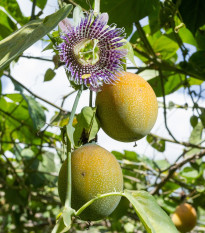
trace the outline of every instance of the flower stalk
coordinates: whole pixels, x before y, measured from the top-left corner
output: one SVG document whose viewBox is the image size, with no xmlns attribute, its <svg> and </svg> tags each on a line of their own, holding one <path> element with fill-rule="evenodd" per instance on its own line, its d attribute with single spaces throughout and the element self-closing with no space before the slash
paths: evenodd
<svg viewBox="0 0 205 233">
<path fill-rule="evenodd" d="M 100 0 L 95 0 L 94 9 L 94 14 L 97 15 L 100 13 Z"/>
<path fill-rule="evenodd" d="M 67 133 L 66 139 L 67 147 L 67 168 L 68 166 L 67 173 L 67 180 L 68 178 L 66 194 L 65 207 L 71 207 L 71 201 L 72 185 L 72 181 L 71 164 L 71 142 L 69 137 Z M 70 130 L 72 126 L 73 121 L 75 114 L 78 103 L 83 90 L 83 85 L 81 85 L 81 89 L 78 92 L 75 99 L 71 113 L 67 127 L 67 130 Z"/>
</svg>

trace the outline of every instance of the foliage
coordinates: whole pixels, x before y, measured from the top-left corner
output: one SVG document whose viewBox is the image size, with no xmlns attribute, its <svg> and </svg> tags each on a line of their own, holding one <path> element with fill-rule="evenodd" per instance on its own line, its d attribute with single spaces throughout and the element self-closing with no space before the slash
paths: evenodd
<svg viewBox="0 0 205 233">
<path fill-rule="evenodd" d="M 1 0 L 0 5 L 0 232 L 60 232 L 65 225 L 70 232 L 82 232 L 89 228 L 88 232 L 165 232 L 166 227 L 170 227 L 170 233 L 176 231 L 164 211 L 169 215 L 175 211 L 176 206 L 185 200 L 193 205 L 197 211 L 198 217 L 197 226 L 193 232 L 204 232 L 205 226 L 205 178 L 204 147 L 205 107 L 198 104 L 199 100 L 204 99 L 205 63 L 205 30 L 204 1 L 184 0 L 147 1 L 139 0 L 101 1 L 101 12 L 109 12 L 109 24 L 115 23 L 120 27 L 124 27 L 130 42 L 125 46 L 129 51 L 129 58 L 134 66 L 133 53 L 139 61 L 140 67 L 135 67 L 135 71 L 149 82 L 159 99 L 163 101 L 160 105 L 164 113 L 164 121 L 169 137 L 162 135 L 149 134 L 146 139 L 148 144 L 159 154 L 163 153 L 164 159 L 152 159 L 148 156 L 136 153 L 137 148 L 122 152 L 113 151 L 123 170 L 125 192 L 122 194 L 123 198 L 118 207 L 118 214 L 114 213 L 104 220 L 90 224 L 82 221 L 78 218 L 71 218 L 77 213 L 70 209 L 62 209 L 57 190 L 57 178 L 60 167 L 65 158 L 66 144 L 76 148 L 88 142 L 97 141 L 97 133 L 100 127 L 95 114 L 97 110 L 91 105 L 83 108 L 80 113 L 73 116 L 67 111 L 63 109 L 64 100 L 70 97 L 69 94 L 63 98 L 61 107 L 57 106 L 32 92 L 20 82 L 15 79 L 12 69 L 11 61 L 18 62 L 19 57 L 24 56 L 25 50 L 39 40 L 48 40 L 48 45 L 45 49 L 51 49 L 56 54 L 49 61 L 54 64 L 55 69 L 47 69 L 43 80 L 48 83 L 57 78 L 57 71 L 62 65 L 58 58 L 58 51 L 52 46 L 59 43 L 59 32 L 56 28 L 57 24 L 71 12 L 72 6 L 67 4 L 79 4 L 85 10 L 90 10 L 95 1 L 73 0 L 59 0 L 59 10 L 43 19 L 41 15 L 49 1 L 32 1 L 33 10 L 30 17 L 25 17 L 22 12 L 17 0 Z M 192 109 L 193 113 L 187 126 L 193 129 L 188 141 L 184 141 L 173 134 L 174 128 L 170 127 L 166 112 L 184 111 L 185 115 L 187 109 Z M 192 104 L 180 105 L 171 101 L 167 106 L 166 96 L 179 90 L 191 98 Z M 183 153 L 178 152 L 176 160 L 171 162 L 166 158 L 167 146 L 170 142 L 181 146 Z M 10 79 L 15 87 L 15 93 L 4 93 L 4 78 Z M 52 119 L 46 117 L 50 109 L 45 108 L 45 103 L 55 107 L 56 111 Z M 60 133 L 53 132 L 54 127 L 60 127 Z M 56 225 L 56 216 L 60 213 L 58 224 Z M 35 9 L 40 9 L 40 13 L 36 13 Z M 68 132 L 69 142 L 66 137 Z M 69 118 L 72 122 L 69 126 Z M 127 197 L 130 203 L 123 197 Z M 159 220 L 163 222 L 157 224 Z"/>
</svg>

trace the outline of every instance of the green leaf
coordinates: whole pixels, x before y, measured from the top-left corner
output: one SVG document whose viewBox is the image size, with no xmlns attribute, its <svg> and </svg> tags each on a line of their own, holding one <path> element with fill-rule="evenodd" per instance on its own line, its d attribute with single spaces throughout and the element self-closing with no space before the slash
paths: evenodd
<svg viewBox="0 0 205 233">
<path fill-rule="evenodd" d="M 184 23 L 185 23 L 186 27 L 195 35 L 196 30 L 201 26 L 205 24 L 205 13 L 204 15 L 205 9 L 205 1 L 203 0 L 196 0 L 198 1 L 192 0 L 181 0 L 180 2 L 179 11 Z M 177 0 L 174 0 L 175 4 Z"/>
<path fill-rule="evenodd" d="M 197 122 L 199 123 L 194 128 L 191 133 L 189 140 L 190 143 L 194 144 L 198 144 L 201 140 L 203 128 L 203 126 L 201 122 Z"/>
<path fill-rule="evenodd" d="M 175 13 L 176 9 L 175 5 L 171 2 L 173 1 L 161 1 L 161 7 L 159 15 L 160 21 L 160 28 L 164 27 L 166 31 L 167 30 L 172 27 L 170 26 L 172 25 L 170 25 L 173 18 L 173 15 L 177 14 Z"/>
<path fill-rule="evenodd" d="M 153 137 L 155 136 L 149 134 L 146 138 L 149 144 L 154 148 L 160 152 L 164 152 L 165 150 L 165 141 L 161 139 L 156 138 L 158 137 Z"/>
<path fill-rule="evenodd" d="M 46 71 L 44 78 L 44 82 L 47 81 L 48 81 L 52 80 L 55 76 L 56 74 L 54 70 L 50 68 Z"/>
<path fill-rule="evenodd" d="M 80 143 L 85 143 L 89 142 L 95 138 L 98 131 L 99 131 L 100 125 L 99 127 L 99 122 L 96 116 L 96 108 L 86 107 L 84 107 L 81 111 L 81 113 L 77 115 L 77 122 L 78 122 L 75 127 L 74 137 L 75 143 L 76 145 L 80 145 Z"/>
<path fill-rule="evenodd" d="M 147 81 L 148 81 L 159 76 L 159 72 L 156 70 L 151 69 L 147 69 L 143 71 L 138 74 L 145 79 Z"/>
<path fill-rule="evenodd" d="M 44 111 L 42 107 L 33 97 L 24 95 L 23 90 L 21 86 L 14 82 L 15 90 L 20 91 L 21 94 L 25 100 L 27 102 L 30 116 L 33 122 L 34 128 L 35 130 L 39 130 L 40 129 L 44 126 L 46 119 L 46 117 Z"/>
<path fill-rule="evenodd" d="M 196 72 L 200 73 L 205 74 L 205 61 L 204 63 L 205 57 L 205 50 L 203 51 L 198 51 L 193 54 L 192 55 L 189 59 L 189 64 L 190 62 Z"/>
<path fill-rule="evenodd" d="M 135 161 L 135 162 L 139 161 L 139 156 L 136 152 L 132 151 L 130 151 L 124 150 L 124 157 L 123 158 L 131 161 Z"/>
<path fill-rule="evenodd" d="M 11 206 L 14 205 L 19 205 L 23 206 L 27 205 L 28 199 L 28 194 L 26 190 L 20 190 L 15 187 L 10 187 L 12 188 L 6 188 L 5 191 L 5 197 L 7 204 L 8 202 Z M 14 199 L 14 195 L 15 193 L 15 197 Z"/>
<path fill-rule="evenodd" d="M 177 74 L 172 75 L 169 73 L 165 73 L 164 71 L 163 76 L 164 87 L 165 95 L 167 95 L 175 91 L 181 87 L 182 85 L 183 75 Z M 157 97 L 161 97 L 163 95 L 162 92 L 161 81 L 159 76 L 148 81 L 149 83 L 152 87 L 155 92 L 155 93 Z"/>
<path fill-rule="evenodd" d="M 66 208 L 68 207 L 64 208 L 62 215 L 64 223 L 66 227 L 71 227 L 71 222 L 72 218 L 71 220 L 73 213 L 74 215 L 75 210 L 71 208 Z"/>
<path fill-rule="evenodd" d="M 66 127 L 66 130 L 68 138 L 71 144 L 71 145 L 75 145 L 74 139 L 74 135 L 75 129 L 73 126 L 68 124 Z"/>
<path fill-rule="evenodd" d="M 187 43 L 193 45 L 193 46 L 197 46 L 197 43 L 193 35 L 187 28 L 183 27 L 182 29 L 181 27 L 178 33 L 180 37 L 181 38 L 183 43 Z"/>
<path fill-rule="evenodd" d="M 195 169 L 191 167 L 186 167 L 180 172 L 181 176 L 182 176 L 189 179 L 197 179 L 200 175 L 200 173 Z"/>
<path fill-rule="evenodd" d="M 41 145 L 41 143 L 45 141 L 40 138 L 40 137 L 36 135 L 36 131 L 34 131 L 33 122 L 29 114 L 28 107 L 28 105 L 24 98 L 19 94 L 11 94 L 6 96 L 7 98 L 8 96 L 10 100 L 14 99 L 16 102 L 9 101 L 7 102 L 5 98 L 1 97 L 0 98 L 0 117 L 1 127 L 3 124 L 3 128 L 2 128 L 4 132 L 1 136 L 1 140 L 4 141 L 9 141 L 11 142 L 17 140 L 22 143 L 26 143 L 31 144 L 33 143 L 37 145 Z M 2 144 L 2 148 L 5 150 L 9 150 L 14 147 L 13 146 L 12 144 Z"/>
<path fill-rule="evenodd" d="M 39 171 L 46 172 L 55 172 L 57 171 L 56 166 L 55 158 L 56 156 L 55 154 L 51 152 L 45 151 L 44 153 L 43 151 L 42 158 L 42 162 L 39 164 L 38 169 Z"/>
<path fill-rule="evenodd" d="M 192 117 L 191 115 L 190 122 L 191 126 L 194 128 L 198 123 L 198 117 L 194 115 Z"/>
<path fill-rule="evenodd" d="M 126 198 L 122 196 L 122 197 L 117 207 L 116 208 L 109 217 L 110 218 L 115 220 L 116 221 L 118 220 L 122 217 L 126 215 L 127 210 L 129 207 L 129 200 Z"/>
<path fill-rule="evenodd" d="M 182 187 L 174 182 L 169 181 L 167 182 L 166 182 L 164 186 L 163 185 L 162 189 L 165 193 L 168 192 L 170 193 Z"/>
<path fill-rule="evenodd" d="M 188 79 L 189 85 L 201 85 L 203 82 L 203 80 L 198 79 L 191 77 L 189 78 Z"/>
<path fill-rule="evenodd" d="M 26 160 L 29 160 L 33 158 L 35 154 L 34 153 L 31 149 L 27 148 L 25 150 L 24 148 L 21 152 L 21 157 Z"/>
<path fill-rule="evenodd" d="M 170 165 L 170 164 L 167 160 L 163 159 L 161 160 L 156 160 L 155 162 L 160 169 L 163 170 L 167 169 Z"/>
<path fill-rule="evenodd" d="M 47 2 L 47 0 L 37 0 L 36 3 L 36 4 L 39 8 L 43 10 L 44 9 Z M 33 3 L 33 0 L 29 0 L 32 1 Z"/>
<path fill-rule="evenodd" d="M 41 129 L 44 125 L 46 121 L 46 117 L 43 109 L 41 105 L 38 102 L 37 103 L 35 99 L 30 96 L 27 96 L 26 99 L 26 101 L 28 105 L 29 113 L 32 119 L 35 131 L 36 130 L 37 130 Z"/>
<path fill-rule="evenodd" d="M 111 153 L 117 158 L 115 159 L 122 160 L 124 158 L 124 154 L 121 153 L 117 151 L 112 151 Z"/>
<path fill-rule="evenodd" d="M 153 11 L 149 14 L 149 23 L 151 31 L 151 34 L 153 34 L 160 29 L 160 5 L 158 1 L 157 4 L 157 5 L 153 7 Z"/>
<path fill-rule="evenodd" d="M 0 76 L 0 97 L 2 93 L 2 81 Z"/>
<path fill-rule="evenodd" d="M 163 196 L 156 196 L 158 204 L 164 209 L 168 212 L 171 213 L 173 213 L 175 211 L 176 207 L 176 203 L 173 201 L 168 199 Z"/>
<path fill-rule="evenodd" d="M 170 58 L 175 55 L 175 54 L 179 48 L 178 44 L 177 43 L 166 36 L 164 35 L 163 35 L 159 37 L 159 38 L 154 41 L 153 40 L 152 46 L 156 54 L 161 58 L 165 60 L 169 59 Z"/>
<path fill-rule="evenodd" d="M 198 49 L 203 50 L 205 50 L 205 24 L 204 26 L 200 28 L 197 30 L 195 38 L 196 38 L 197 44 Z"/>
<path fill-rule="evenodd" d="M 24 17 L 16 0 L 1 0 L 0 2 L 0 6 L 4 7 L 4 8 L 17 22 L 21 25 L 23 25 L 28 22 L 29 18 L 28 17 Z"/>
<path fill-rule="evenodd" d="M 200 116 L 199 116 L 201 120 L 203 126 L 205 129 L 205 108 L 200 108 L 201 112 Z"/>
<path fill-rule="evenodd" d="M 201 142 L 203 129 L 203 125 L 202 122 L 198 122 L 198 123 L 193 129 L 190 136 L 189 141 L 190 143 L 194 144 L 198 145 L 197 144 Z M 201 149 L 195 148 L 192 149 L 185 155 L 190 156 L 201 151 L 199 150 Z"/>
<path fill-rule="evenodd" d="M 61 216 L 58 220 L 56 224 L 51 233 L 63 233 L 68 232 L 69 228 L 70 230 L 70 226 L 68 227 L 66 227 L 64 223 L 63 216 Z"/>
<path fill-rule="evenodd" d="M 147 192 L 143 191 L 131 191 L 125 190 L 125 195 L 132 204 L 137 214 L 144 226 L 148 233 L 162 233 L 166 232 L 173 233 L 178 233 L 178 232 L 170 218 L 167 215 L 161 208 L 157 203 L 154 197 Z"/>
<path fill-rule="evenodd" d="M 157 0 L 128 0 L 130 1 L 124 0 L 112 0 L 112 2 L 109 0 L 102 0 L 100 6 L 100 11 L 103 12 L 107 12 L 109 15 L 109 24 L 114 23 L 116 23 L 118 27 L 125 27 L 127 33 L 128 33 L 127 28 L 129 31 L 131 27 L 132 29 L 133 22 L 140 20 L 145 17 L 149 15 L 154 11 L 156 7 L 159 7 L 159 1 Z M 93 4 L 94 0 L 89 1 L 89 2 L 82 0 L 76 0 L 75 2 L 79 4 L 82 8 L 89 10 L 91 5 Z"/>
<path fill-rule="evenodd" d="M 17 26 L 15 24 L 9 17 L 6 13 L 1 10 L 0 11 L 0 40 L 10 35 L 13 31 L 17 30 Z M 1 2 L 0 4 L 1 6 Z"/>
<path fill-rule="evenodd" d="M 197 68 L 195 68 L 199 65 L 196 64 L 196 67 L 195 67 L 194 63 L 195 64 L 197 59 L 197 55 L 192 61 L 193 62 L 189 62 L 185 61 L 179 63 L 179 65 L 182 69 L 183 70 L 190 73 L 190 75 L 191 75 L 196 79 L 203 80 L 204 82 L 205 78 L 205 72 L 204 72 L 201 70 Z"/>
<path fill-rule="evenodd" d="M 137 66 L 134 59 L 134 52 L 132 46 L 129 42 L 124 39 L 123 38 L 122 42 L 126 42 L 124 45 L 119 48 L 119 50 L 124 49 L 128 50 L 127 51 L 127 55 L 126 56 L 132 63 L 136 68 Z"/>
<path fill-rule="evenodd" d="M 53 48 L 53 43 L 51 42 L 41 51 L 43 52 L 47 50 L 53 49 L 54 47 Z"/>
<path fill-rule="evenodd" d="M 50 123 L 50 124 L 54 126 L 63 127 L 67 125 L 69 121 L 69 114 L 64 112 L 55 112 L 54 116 L 51 118 Z M 76 116 L 75 118 L 74 116 L 73 125 L 75 125 L 76 120 Z"/>
<path fill-rule="evenodd" d="M 0 42 L 0 70 L 7 66 L 10 62 L 21 54 L 29 47 L 44 36 L 58 25 L 58 23 L 66 17 L 70 12 L 72 8 L 71 4 L 66 6 L 62 8 L 58 11 L 55 13 L 50 15 L 43 19 L 39 20 L 35 20 L 28 23 L 21 28 L 17 31 Z"/>
</svg>

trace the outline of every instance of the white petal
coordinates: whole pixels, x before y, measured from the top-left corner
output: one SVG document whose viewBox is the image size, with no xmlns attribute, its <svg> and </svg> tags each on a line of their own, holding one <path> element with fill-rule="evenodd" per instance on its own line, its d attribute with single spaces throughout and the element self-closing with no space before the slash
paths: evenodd
<svg viewBox="0 0 205 233">
<path fill-rule="evenodd" d="M 60 20 L 59 26 L 61 30 L 63 33 L 67 33 L 71 30 L 72 26 L 72 25 L 68 18 L 63 19 L 61 22 Z"/>
<path fill-rule="evenodd" d="M 106 24 L 107 24 L 109 17 L 107 13 L 102 13 L 100 16 L 100 21 L 105 23 Z"/>
</svg>

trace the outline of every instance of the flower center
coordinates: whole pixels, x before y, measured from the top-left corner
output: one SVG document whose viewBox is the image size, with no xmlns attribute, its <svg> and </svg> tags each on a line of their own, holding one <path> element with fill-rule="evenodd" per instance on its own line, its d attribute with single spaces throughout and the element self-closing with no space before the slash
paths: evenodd
<svg viewBox="0 0 205 233">
<path fill-rule="evenodd" d="M 84 39 L 76 45 L 75 46 L 73 52 L 74 50 L 74 55 L 75 55 L 79 63 L 85 66 L 88 65 L 92 65 L 96 64 L 99 60 L 100 52 L 99 48 L 97 45 L 99 41 L 100 40 L 94 39 Z"/>
</svg>

